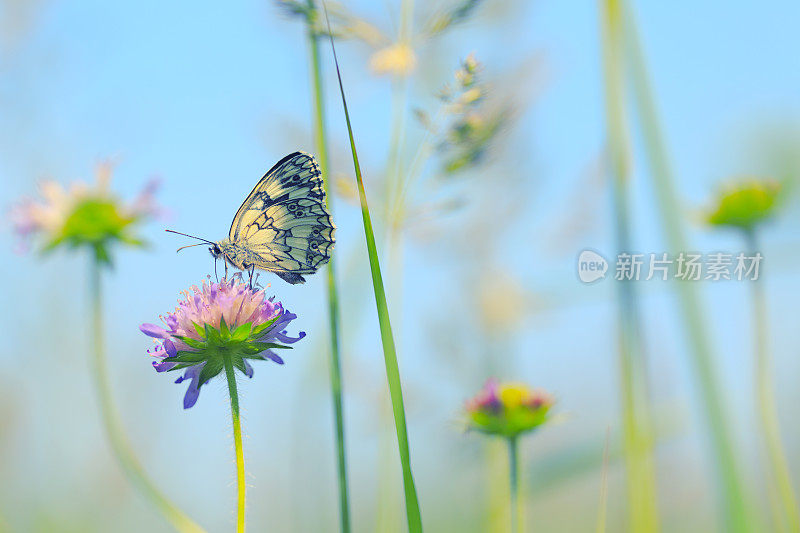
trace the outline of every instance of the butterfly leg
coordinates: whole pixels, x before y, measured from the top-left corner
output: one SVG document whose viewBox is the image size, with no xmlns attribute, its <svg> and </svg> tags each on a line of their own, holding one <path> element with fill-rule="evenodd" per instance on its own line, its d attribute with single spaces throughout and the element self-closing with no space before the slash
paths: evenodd
<svg viewBox="0 0 800 533">
<path fill-rule="evenodd" d="M 215 264 L 215 277 L 218 284 L 219 282 L 219 281 L 217 269 L 217 259 L 216 257 L 214 258 Z"/>
<path fill-rule="evenodd" d="M 228 267 L 227 260 L 224 260 L 225 268 L 225 273 L 224 277 L 225 281 L 227 281 L 228 275 Z"/>
<path fill-rule="evenodd" d="M 252 291 L 253 287 L 253 277 L 255 268 L 255 264 L 250 265 L 242 264 L 245 268 L 245 270 L 249 270 L 249 287 Z"/>
</svg>

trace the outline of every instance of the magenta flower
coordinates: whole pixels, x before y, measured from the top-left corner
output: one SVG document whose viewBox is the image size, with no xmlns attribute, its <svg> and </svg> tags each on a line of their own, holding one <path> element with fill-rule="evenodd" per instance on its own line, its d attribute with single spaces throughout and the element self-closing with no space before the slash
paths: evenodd
<svg viewBox="0 0 800 533">
<path fill-rule="evenodd" d="M 190 408 L 196 403 L 201 386 L 222 371 L 224 358 L 231 357 L 234 366 L 247 376 L 252 378 L 253 368 L 246 359 L 261 359 L 283 364 L 283 359 L 273 351 L 292 347 L 284 345 L 296 342 L 306 335 L 301 331 L 296 338 L 288 336 L 285 328 L 297 316 L 284 309 L 281 303 L 273 301 L 274 297 L 267 298 L 263 290 L 252 289 L 242 279 L 241 273 L 217 283 L 209 280 L 182 293 L 183 297 L 175 311 L 160 317 L 166 328 L 147 323 L 140 326 L 142 332 L 159 340 L 156 348 L 148 350 L 149 354 L 157 358 L 152 364 L 158 372 L 186 370 L 176 383 L 191 380 L 184 399 L 184 408 Z"/>
</svg>

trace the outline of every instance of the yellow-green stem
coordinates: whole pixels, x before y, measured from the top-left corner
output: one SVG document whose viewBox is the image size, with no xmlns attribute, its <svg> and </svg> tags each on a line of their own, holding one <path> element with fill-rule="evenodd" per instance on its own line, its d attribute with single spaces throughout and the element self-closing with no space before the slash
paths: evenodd
<svg viewBox="0 0 800 533">
<path fill-rule="evenodd" d="M 200 533 L 205 531 L 166 498 L 155 486 L 145 473 L 125 435 L 115 407 L 113 403 L 106 361 L 102 303 L 102 266 L 97 258 L 93 258 L 90 275 L 93 347 L 92 356 L 92 372 L 103 424 L 113 452 L 128 479 L 177 531 L 184 533 Z"/>
<path fill-rule="evenodd" d="M 223 354 L 223 360 L 229 392 L 232 418 L 232 423 L 236 465 L 237 489 L 237 514 L 236 529 L 237 533 L 245 533 L 246 489 L 246 482 L 240 418 L 240 413 L 236 380 L 232 358 L 230 354 Z"/>
<path fill-rule="evenodd" d="M 350 524 L 346 459 L 345 432 L 344 428 L 339 328 L 339 310 L 335 271 L 335 258 L 331 257 L 327 265 L 328 308 L 330 336 L 330 377 L 337 448 L 337 469 L 339 488 L 340 528 L 342 533 L 350 533 Z M 306 21 L 313 82 L 314 110 L 314 131 L 315 145 L 322 172 L 328 209 L 332 212 L 332 190 L 329 173 L 327 146 L 324 119 L 324 103 L 318 35 L 314 25 L 317 12 L 314 0 L 306 0 L 309 13 Z"/>
<path fill-rule="evenodd" d="M 617 283 L 618 293 L 619 356 L 627 482 L 628 512 L 631 530 L 635 532 L 650 532 L 659 530 L 656 502 L 655 476 L 652 453 L 653 445 L 651 414 L 645 361 L 640 338 L 638 319 L 639 314 L 635 290 L 630 280 L 622 280 Z M 628 163 L 629 143 L 625 119 L 622 50 L 622 15 L 620 2 L 616 0 L 603 0 L 601 6 L 607 135 L 612 183 L 617 248 L 621 252 L 631 251 L 630 232 L 630 210 L 628 197 L 629 167 Z"/>
<path fill-rule="evenodd" d="M 780 530 L 782 525 L 788 526 L 788 530 L 794 533 L 800 532 L 800 518 L 798 514 L 796 494 L 791 481 L 787 462 L 781 439 L 775 396 L 768 336 L 766 299 L 762 279 L 752 281 L 752 308 L 754 328 L 754 351 L 756 400 L 770 469 L 769 483 L 774 483 L 780 504 L 772 507 L 780 513 L 775 519 L 775 524 Z M 755 231 L 752 230 L 746 233 L 747 244 L 753 254 L 758 253 L 759 249 Z"/>
</svg>

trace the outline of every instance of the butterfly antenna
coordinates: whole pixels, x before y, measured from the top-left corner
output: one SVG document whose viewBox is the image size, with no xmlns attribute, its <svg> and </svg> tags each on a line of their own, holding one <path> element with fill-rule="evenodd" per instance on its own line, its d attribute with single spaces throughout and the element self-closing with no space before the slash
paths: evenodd
<svg viewBox="0 0 800 533">
<path fill-rule="evenodd" d="M 202 241 L 206 243 L 214 245 L 216 243 L 214 242 L 206 239 L 191 235 L 175 231 L 176 230 L 167 229 L 164 231 L 184 236 Z"/>
<path fill-rule="evenodd" d="M 184 249 L 191 247 L 199 246 L 203 246 L 207 243 L 198 243 L 196 244 L 183 246 L 177 249 L 175 253 L 179 252 Z"/>
</svg>

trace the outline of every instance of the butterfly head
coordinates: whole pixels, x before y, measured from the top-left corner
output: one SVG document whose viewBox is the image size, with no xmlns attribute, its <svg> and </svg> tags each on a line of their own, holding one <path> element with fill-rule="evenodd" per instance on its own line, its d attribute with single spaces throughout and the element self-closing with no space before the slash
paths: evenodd
<svg viewBox="0 0 800 533">
<path fill-rule="evenodd" d="M 165 231 L 172 233 L 185 236 L 202 241 L 202 242 L 195 244 L 180 247 L 177 251 L 180 251 L 186 248 L 208 244 L 210 245 L 209 250 L 212 255 L 215 259 L 223 255 L 224 255 L 222 249 L 225 245 L 226 241 L 216 242 L 191 235 L 179 232 L 172 230 L 168 229 Z"/>
</svg>

